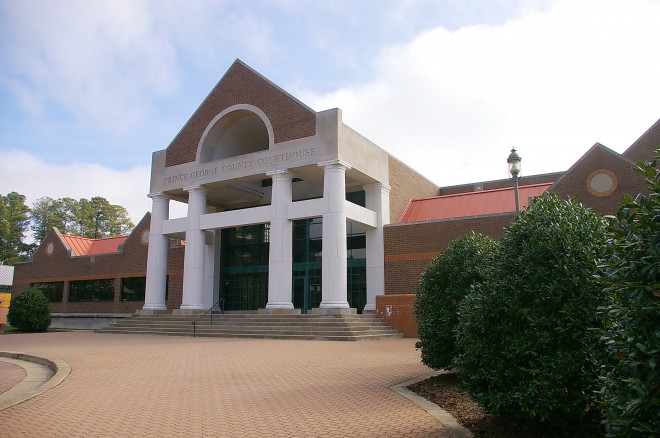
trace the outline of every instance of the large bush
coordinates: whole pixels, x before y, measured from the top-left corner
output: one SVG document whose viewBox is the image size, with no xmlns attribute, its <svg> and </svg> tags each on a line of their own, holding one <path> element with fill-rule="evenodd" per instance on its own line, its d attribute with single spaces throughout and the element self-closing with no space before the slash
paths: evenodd
<svg viewBox="0 0 660 438">
<path fill-rule="evenodd" d="M 456 364 L 463 384 L 477 401 L 492 413 L 538 425 L 549 424 L 558 429 L 582 420 L 593 401 L 599 366 L 598 333 L 594 330 L 600 323 L 595 309 L 604 302 L 602 285 L 596 280 L 598 249 L 605 239 L 603 219 L 574 201 L 561 199 L 551 193 L 535 199 L 528 209 L 520 214 L 508 228 L 500 243 L 492 275 L 487 281 L 474 286 L 472 293 L 464 299 L 459 309 L 459 326 L 457 330 L 457 343 L 460 349 Z"/>
<path fill-rule="evenodd" d="M 492 263 L 497 245 L 491 237 L 476 233 L 472 233 L 450 242 L 446 250 L 431 262 L 422 276 L 415 303 L 415 315 L 418 326 L 419 342 L 415 345 L 421 349 L 422 362 L 433 369 L 450 369 L 456 353 L 454 332 L 457 324 L 457 313 L 458 305 L 469 291 L 471 285 L 475 282 L 483 280 Z"/>
<path fill-rule="evenodd" d="M 28 288 L 18 295 L 12 298 L 7 316 L 9 324 L 21 331 L 37 332 L 46 331 L 51 323 L 51 315 L 50 317 L 51 308 L 50 303 L 43 293 L 38 288 Z"/>
<path fill-rule="evenodd" d="M 604 338 L 608 353 L 608 361 L 603 368 L 602 379 L 603 386 L 600 393 L 609 434 L 613 436 L 660 436 L 660 173 L 658 169 L 660 154 L 660 148 L 655 161 L 640 166 L 636 169 L 644 174 L 650 186 L 650 194 L 646 196 L 626 197 L 615 218 L 610 218 L 609 230 L 611 234 L 603 270 L 603 274 L 610 300 L 603 314 L 605 318 Z"/>
</svg>

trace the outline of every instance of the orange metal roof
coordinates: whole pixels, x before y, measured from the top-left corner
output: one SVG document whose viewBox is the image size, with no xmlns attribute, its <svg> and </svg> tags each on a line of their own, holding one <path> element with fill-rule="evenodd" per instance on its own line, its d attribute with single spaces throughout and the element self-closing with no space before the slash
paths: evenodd
<svg viewBox="0 0 660 438">
<path fill-rule="evenodd" d="M 509 212 L 515 211 L 515 196 L 512 187 L 508 188 L 440 196 L 431 198 L 411 200 L 400 219 L 398 223 L 405 223 L 485 215 Z M 519 187 L 520 208 L 524 210 L 529 204 L 530 198 L 542 195 L 553 183 L 544 183 Z"/>
<path fill-rule="evenodd" d="M 67 235 L 62 235 L 65 241 L 74 252 L 74 256 L 88 256 L 102 254 L 115 253 L 119 252 L 119 246 L 125 242 L 128 236 L 124 236 L 96 239 L 91 239 L 82 237 Z"/>
</svg>

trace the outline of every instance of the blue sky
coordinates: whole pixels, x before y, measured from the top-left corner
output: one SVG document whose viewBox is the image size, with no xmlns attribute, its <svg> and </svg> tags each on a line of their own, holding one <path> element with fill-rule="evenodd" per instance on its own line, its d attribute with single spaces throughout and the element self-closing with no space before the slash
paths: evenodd
<svg viewBox="0 0 660 438">
<path fill-rule="evenodd" d="M 621 153 L 660 117 L 660 57 L 660 3 L 656 0 L 339 0 L 220 1 L 184 0 L 0 0 L 0 194 L 15 191 L 27 195 L 29 205 L 40 196 L 80 198 L 99 195 L 127 207 L 135 222 L 150 208 L 148 180 L 151 152 L 164 149 L 237 57 L 316 110 L 340 107 L 346 123 L 441 186 L 506 177 L 506 158 L 512 145 L 521 152 L 524 175 L 565 170 L 597 141 Z"/>
</svg>

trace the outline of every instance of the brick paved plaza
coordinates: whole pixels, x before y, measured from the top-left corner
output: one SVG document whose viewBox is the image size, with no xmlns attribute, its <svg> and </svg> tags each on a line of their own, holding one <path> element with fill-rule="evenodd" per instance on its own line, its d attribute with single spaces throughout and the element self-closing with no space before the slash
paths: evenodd
<svg viewBox="0 0 660 438">
<path fill-rule="evenodd" d="M 84 332 L 62 332 L 58 333 L 0 335 L 0 351 L 15 351 L 67 362 L 72 371 L 60 385 L 32 399 L 0 411 L 0 426 L 3 438 L 18 437 L 164 437 L 168 436 L 221 437 L 451 437 L 444 427 L 423 409 L 389 388 L 407 380 L 433 375 L 432 371 L 421 364 L 413 339 L 349 342 L 250 340 L 127 335 L 107 335 Z M 1 366 L 0 381 L 5 378 L 19 381 L 21 372 L 9 366 Z"/>
</svg>

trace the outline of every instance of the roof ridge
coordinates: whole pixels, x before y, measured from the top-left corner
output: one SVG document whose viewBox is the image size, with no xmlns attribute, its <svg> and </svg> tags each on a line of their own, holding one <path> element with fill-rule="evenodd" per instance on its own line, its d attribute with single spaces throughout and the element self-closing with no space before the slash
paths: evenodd
<svg viewBox="0 0 660 438">
<path fill-rule="evenodd" d="M 65 237 L 69 237 L 88 240 L 94 241 L 111 239 L 126 238 L 130 236 L 128 235 L 124 235 L 108 237 L 95 238 L 91 238 L 83 236 L 79 236 L 68 234 L 64 234 L 61 236 Z"/>
<path fill-rule="evenodd" d="M 479 190 L 468 192 L 463 192 L 451 194 L 434 196 L 433 197 L 419 198 L 412 199 L 411 201 L 420 201 L 434 199 L 455 197 L 469 195 L 487 193 L 509 190 L 513 190 L 515 188 L 512 186 L 510 187 L 505 187 L 493 189 L 483 190 Z M 528 187 L 551 186 L 555 183 L 552 182 L 543 183 L 529 184 L 519 186 L 519 190 L 520 189 Z"/>
</svg>

